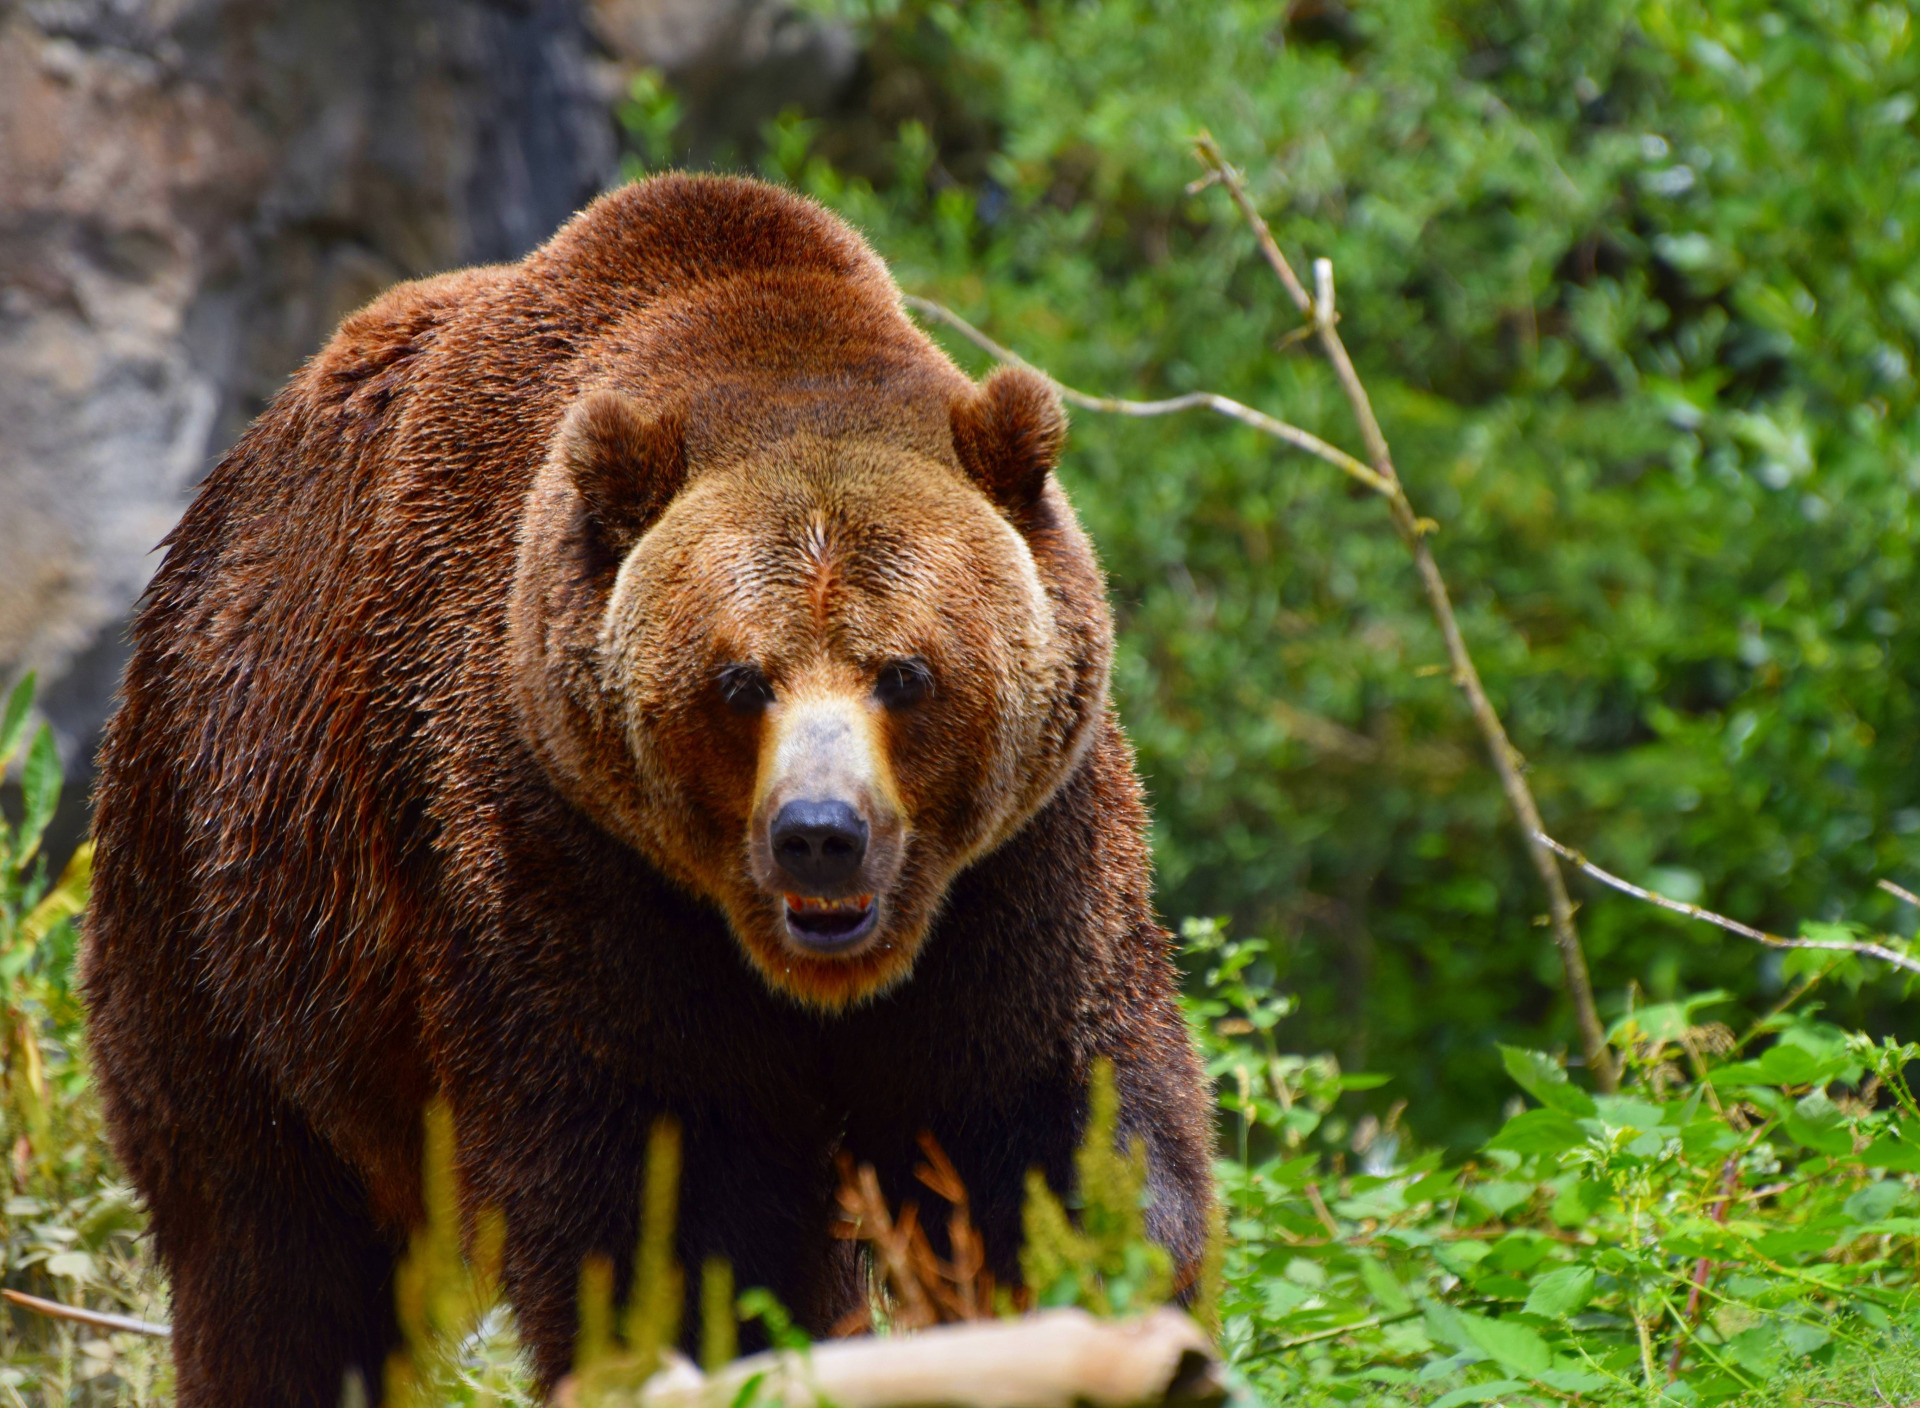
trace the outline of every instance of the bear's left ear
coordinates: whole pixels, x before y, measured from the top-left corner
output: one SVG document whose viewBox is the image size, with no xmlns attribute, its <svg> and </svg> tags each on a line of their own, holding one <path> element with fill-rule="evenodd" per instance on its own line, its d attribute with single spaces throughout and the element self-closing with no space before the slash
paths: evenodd
<svg viewBox="0 0 1920 1408">
<path fill-rule="evenodd" d="M 650 416 L 633 397 L 614 390 L 598 390 L 582 398 L 568 412 L 558 436 L 558 459 L 581 499 L 600 544 L 619 560 L 661 512 L 685 483 L 685 439 L 683 418 L 676 410 Z"/>
<path fill-rule="evenodd" d="M 1053 384 L 1038 373 L 1022 367 L 1002 366 L 993 372 L 971 395 L 955 403 L 951 414 L 955 448 L 962 467 L 999 506 L 1016 513 L 1031 507 L 1038 499 L 1063 447 L 1068 423 Z"/>
</svg>

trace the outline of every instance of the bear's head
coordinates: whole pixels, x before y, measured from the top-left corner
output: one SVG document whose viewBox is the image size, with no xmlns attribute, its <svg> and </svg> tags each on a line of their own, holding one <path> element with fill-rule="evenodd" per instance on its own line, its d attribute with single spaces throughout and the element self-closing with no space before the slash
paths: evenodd
<svg viewBox="0 0 1920 1408">
<path fill-rule="evenodd" d="M 1076 768 L 1105 710 L 1113 631 L 1094 555 L 1051 473 L 1066 422 L 1050 384 L 1031 371 L 1003 368 L 976 386 L 941 359 L 933 375 L 917 377 L 912 411 L 890 404 L 849 415 L 859 393 L 801 389 L 771 416 L 767 390 L 693 396 L 604 385 L 577 396 L 563 418 L 524 510 L 510 626 L 521 729 L 564 796 L 680 884 L 715 903 L 766 982 L 807 1004 L 833 1011 L 877 994 L 906 977 L 957 873 L 1019 832 Z"/>
</svg>

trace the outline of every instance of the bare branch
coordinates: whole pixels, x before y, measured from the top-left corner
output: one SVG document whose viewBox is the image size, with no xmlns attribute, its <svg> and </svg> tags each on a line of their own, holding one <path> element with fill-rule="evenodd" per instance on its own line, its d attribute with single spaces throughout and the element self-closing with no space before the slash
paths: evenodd
<svg viewBox="0 0 1920 1408">
<path fill-rule="evenodd" d="M 1877 882 L 1878 887 L 1909 905 L 1920 907 L 1920 896 L 1900 886 L 1889 880 L 1883 878 Z"/>
<path fill-rule="evenodd" d="M 1391 487 L 1386 494 L 1393 523 L 1407 545 L 1446 646 L 1456 682 L 1466 696 L 1512 810 L 1529 839 L 1528 850 L 1548 896 L 1550 920 L 1590 1070 L 1603 1091 L 1618 1085 L 1592 994 L 1591 982 L 1564 879 L 1551 853 L 1530 839 L 1544 827 L 1524 773 L 1524 763 L 1488 698 L 1455 617 L 1447 588 L 1426 539 L 1426 522 L 1415 511 L 1398 478 L 1387 443 L 1365 389 L 1337 330 L 1332 263 L 1320 259 L 1315 265 L 1317 299 L 1306 292 L 1250 196 L 1240 173 L 1230 164 L 1210 134 L 1202 133 L 1195 144 L 1198 157 L 1224 186 L 1254 234 L 1259 247 L 1299 310 L 1309 318 L 1349 401 L 1374 471 Z"/>
<path fill-rule="evenodd" d="M 1549 900 L 1549 917 L 1589 1068 L 1603 1091 L 1616 1089 L 1617 1079 L 1593 998 L 1591 982 L 1565 882 L 1551 850 L 1534 840 L 1545 828 L 1523 771 L 1525 764 L 1488 697 L 1458 624 L 1449 593 L 1426 539 L 1434 524 L 1416 513 L 1401 484 L 1369 398 L 1338 333 L 1332 263 L 1322 258 L 1314 263 L 1317 297 L 1308 294 L 1249 196 L 1240 173 L 1228 163 L 1210 135 L 1202 134 L 1195 147 L 1209 173 L 1194 189 L 1217 183 L 1225 187 L 1254 233 L 1262 253 L 1323 345 L 1351 406 L 1367 448 L 1371 467 L 1310 433 L 1215 393 L 1197 392 L 1161 401 L 1131 401 L 1090 395 L 1048 377 L 1066 402 L 1086 409 L 1135 416 L 1154 416 L 1203 407 L 1251 426 L 1331 463 L 1387 499 L 1391 521 L 1407 546 L 1445 644 L 1454 679 L 1464 693 Z M 944 322 L 997 359 L 1048 375 L 938 303 L 909 295 L 903 301 L 921 315 Z"/>
<path fill-rule="evenodd" d="M 1371 463 L 1384 476 L 1395 481 L 1388 446 L 1364 388 L 1334 328 L 1331 286 L 1331 263 L 1327 263 L 1325 296 L 1329 305 L 1322 313 L 1299 280 L 1247 191 L 1241 173 L 1229 163 L 1211 135 L 1203 132 L 1195 142 L 1197 157 L 1219 177 L 1252 230 L 1263 254 L 1303 315 L 1313 323 L 1355 412 Z"/>
<path fill-rule="evenodd" d="M 1139 417 L 1155 417 L 1195 409 L 1208 409 L 1252 427 L 1314 455 L 1342 470 L 1375 492 L 1391 498 L 1395 488 L 1354 457 L 1306 431 L 1222 395 L 1209 392 L 1195 392 L 1164 400 L 1142 401 L 1096 396 L 1068 386 L 985 334 L 947 306 L 915 295 L 903 295 L 903 303 L 921 315 L 944 323 L 1000 361 L 1030 370 L 1046 378 L 1069 404 L 1093 411 Z"/>
<path fill-rule="evenodd" d="M 1920 960 L 1871 941 L 1818 940 L 1780 936 L 1756 928 L 1688 902 L 1676 900 L 1634 884 L 1598 866 L 1579 852 L 1540 832 L 1535 832 L 1535 839 L 1567 860 L 1591 877 L 1616 890 L 1677 914 L 1711 924 L 1750 940 L 1773 948 L 1835 951 L 1876 958 L 1908 971 L 1920 974 Z"/>
<path fill-rule="evenodd" d="M 1602 1090 L 1615 1090 L 1617 1079 L 1592 993 L 1591 982 L 1565 882 L 1551 852 L 1531 839 L 1544 830 L 1538 807 L 1524 776 L 1524 762 L 1488 697 L 1460 630 L 1449 593 L 1427 541 L 1428 522 L 1416 513 L 1396 473 L 1387 443 L 1365 389 L 1338 332 L 1332 263 L 1324 258 L 1315 261 L 1316 297 L 1307 293 L 1251 199 L 1240 172 L 1230 164 L 1210 134 L 1202 133 L 1196 142 L 1196 155 L 1224 186 L 1252 230 L 1262 252 L 1300 311 L 1310 320 L 1351 406 L 1375 474 L 1390 487 L 1384 491 L 1394 526 L 1407 545 L 1444 642 L 1456 682 L 1465 695 L 1510 806 L 1528 840 L 1528 851 L 1548 897 L 1550 922 L 1581 1035 L 1587 1063 Z"/>
<path fill-rule="evenodd" d="M 71 1306 L 11 1289 L 0 1290 L 0 1297 L 27 1310 L 52 1318 L 63 1319 L 104 1329 L 121 1331 L 159 1338 L 171 1337 L 170 1326 L 143 1321 L 136 1318 Z"/>
</svg>

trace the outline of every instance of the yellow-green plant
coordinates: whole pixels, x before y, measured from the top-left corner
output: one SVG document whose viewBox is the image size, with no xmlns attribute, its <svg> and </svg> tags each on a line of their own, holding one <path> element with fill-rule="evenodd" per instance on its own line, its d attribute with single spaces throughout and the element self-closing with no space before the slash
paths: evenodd
<svg viewBox="0 0 1920 1408">
<path fill-rule="evenodd" d="M 6 1185 L 0 1205 L 0 1278 L 7 1287 L 76 1306 L 149 1320 L 165 1318 L 162 1292 L 149 1249 L 138 1237 L 145 1218 L 112 1167 L 84 1059 L 79 1002 L 72 983 L 77 921 L 86 901 L 91 875 L 92 847 L 82 843 L 56 874 L 43 842 L 61 794 L 61 769 L 51 729 L 31 724 L 34 679 L 30 674 L 15 686 L 0 709 L 0 777 L 19 759 L 20 805 L 14 819 L 0 813 L 0 1178 Z M 143 1403 L 164 1399 L 169 1376 L 168 1357 L 160 1340 L 124 1331 L 105 1332 L 5 1307 L 0 1316 L 0 1402 Z"/>
<path fill-rule="evenodd" d="M 1171 1262 L 1166 1252 L 1145 1235 L 1146 1159 L 1143 1142 L 1135 1138 L 1123 1154 L 1116 1146 L 1119 1101 L 1112 1064 L 1104 1059 L 1096 1062 L 1090 1079 L 1088 1128 L 1075 1158 L 1078 1186 L 1071 1200 L 1076 1219 L 1037 1169 L 1028 1172 L 1021 1265 L 1024 1280 L 1041 1306 L 1080 1304 L 1100 1315 L 1123 1314 L 1166 1302 L 1174 1289 Z"/>
<path fill-rule="evenodd" d="M 684 1275 L 673 1254 L 681 1164 L 680 1131 L 674 1122 L 662 1119 L 650 1136 L 639 1242 L 629 1296 L 615 1335 L 614 1268 L 604 1257 L 591 1257 L 582 1269 L 578 1338 L 575 1357 L 575 1402 L 586 1408 L 603 1401 L 620 1401 L 663 1368 L 679 1340 L 685 1291 Z M 710 1371 L 734 1359 L 737 1348 L 737 1325 L 730 1265 L 713 1258 L 702 1267 L 702 1361 Z"/>
<path fill-rule="evenodd" d="M 459 1347 L 479 1332 L 498 1295 L 505 1226 L 498 1211 L 484 1209 L 474 1218 L 470 1242 L 462 1214 L 456 1166 L 456 1137 L 451 1110 L 437 1100 L 426 1111 L 422 1186 L 427 1219 L 413 1234 L 408 1252 L 395 1273 L 396 1311 L 404 1342 L 389 1358 L 385 1372 L 386 1402 L 396 1408 L 440 1408 L 463 1389 Z M 488 1404 L 498 1401 L 494 1391 L 482 1387 L 476 1401 Z"/>
</svg>

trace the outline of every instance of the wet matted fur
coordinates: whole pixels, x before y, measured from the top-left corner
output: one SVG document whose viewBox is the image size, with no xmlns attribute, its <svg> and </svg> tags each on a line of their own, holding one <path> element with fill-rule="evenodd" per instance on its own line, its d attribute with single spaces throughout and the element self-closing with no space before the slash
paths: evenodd
<svg viewBox="0 0 1920 1408">
<path fill-rule="evenodd" d="M 662 1113 L 685 1130 L 681 1262 L 721 1255 L 820 1330 L 865 1292 L 828 1230 L 835 1150 L 875 1163 L 893 1196 L 909 1193 L 919 1131 L 932 1131 L 964 1177 L 998 1274 L 1014 1274 L 1024 1172 L 1067 1184 L 1093 1057 L 1115 1061 L 1126 1134 L 1147 1144 L 1155 1233 L 1187 1268 L 1199 1257 L 1209 1201 L 1210 1104 L 1179 1013 L 1167 938 L 1152 916 L 1142 794 L 1106 697 L 1112 628 L 1093 554 L 1050 472 L 1066 428 L 1050 387 L 1017 370 L 974 384 L 905 319 L 888 271 L 845 224 L 806 201 L 753 181 L 669 176 L 607 195 L 522 262 L 401 285 L 346 321 L 209 477 L 175 533 L 134 628 L 134 657 L 102 753 L 84 973 L 94 1050 L 116 1150 L 145 1197 L 172 1285 L 180 1403 L 335 1405 L 349 1372 L 375 1390 L 394 1334 L 390 1273 L 419 1208 L 420 1109 L 438 1091 L 452 1103 L 469 1194 L 507 1215 L 506 1287 L 544 1384 L 568 1366 L 581 1259 L 631 1256 L 646 1132 Z M 765 840 L 769 808 L 800 792 L 829 742 L 866 818 L 872 933 L 843 953 L 795 943 Z M 878 677 L 914 669 L 910 702 L 877 703 Z"/>
</svg>

